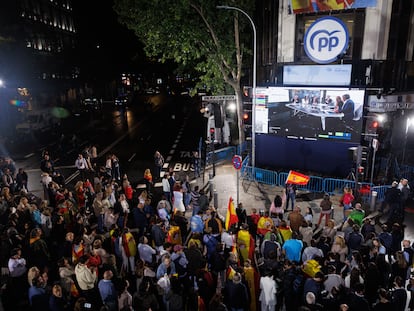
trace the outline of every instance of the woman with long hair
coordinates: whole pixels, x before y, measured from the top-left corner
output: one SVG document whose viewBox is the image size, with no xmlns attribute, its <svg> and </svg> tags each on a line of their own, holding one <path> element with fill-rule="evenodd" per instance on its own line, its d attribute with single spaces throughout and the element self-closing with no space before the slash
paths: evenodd
<svg viewBox="0 0 414 311">
<path fill-rule="evenodd" d="M 173 187 L 173 210 L 175 214 L 175 211 L 179 211 L 185 213 L 185 207 L 183 201 L 183 191 L 181 186 L 179 183 L 175 183 Z"/>
<path fill-rule="evenodd" d="M 83 181 L 79 181 L 75 184 L 74 188 L 76 196 L 76 200 L 77 204 L 79 210 L 83 213 L 85 207 L 86 199 L 85 194 L 85 190 L 83 185 Z"/>
<path fill-rule="evenodd" d="M 360 268 L 354 267 L 350 272 L 345 278 L 344 282 L 344 286 L 349 289 L 354 290 L 356 284 L 360 284 L 358 283 L 364 284 L 364 280 L 361 274 Z"/>
<path fill-rule="evenodd" d="M 391 266 L 391 280 L 395 279 L 395 277 L 399 276 L 404 280 L 408 279 L 407 278 L 408 273 L 407 275 L 408 264 L 406 260 L 402 251 L 397 251 L 395 254 L 395 261 Z"/>
<path fill-rule="evenodd" d="M 333 244 L 331 248 L 331 251 L 336 254 L 338 254 L 341 262 L 345 263 L 347 255 L 348 255 L 348 247 L 346 244 L 344 237 L 343 237 L 339 235 L 337 236 L 336 236 Z"/>
<path fill-rule="evenodd" d="M 147 168 L 144 172 L 144 178 L 146 186 L 146 189 L 148 193 L 151 193 L 153 183 L 153 179 L 151 171 Z"/>
</svg>

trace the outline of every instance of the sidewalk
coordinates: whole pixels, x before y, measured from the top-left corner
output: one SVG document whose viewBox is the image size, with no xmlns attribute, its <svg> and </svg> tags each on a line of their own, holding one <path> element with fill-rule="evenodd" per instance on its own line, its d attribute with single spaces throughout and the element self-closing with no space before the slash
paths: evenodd
<svg viewBox="0 0 414 311">
<path fill-rule="evenodd" d="M 239 197 L 239 202 L 241 202 L 249 216 L 252 208 L 256 208 L 258 212 L 261 210 L 268 210 L 274 198 L 277 194 L 281 195 L 283 187 L 273 186 L 256 183 L 256 182 L 239 179 L 239 184 L 237 188 L 237 171 L 229 161 L 222 164 L 216 165 L 215 170 L 216 172 L 215 177 L 210 180 L 213 186 L 217 199 L 213 197 L 210 204 L 216 207 L 220 215 L 226 216 L 229 199 L 232 196 L 236 208 L 237 204 L 237 192 Z M 315 194 L 298 191 L 296 198 L 296 205 L 300 207 L 303 216 L 309 206 L 313 212 L 313 224 L 317 223 L 319 218 L 320 212 L 319 206 L 322 199 L 322 194 Z M 330 196 L 333 203 L 335 225 L 343 223 L 343 208 L 339 203 L 340 196 Z M 209 184 L 208 175 L 212 169 L 206 171 L 206 179 L 203 185 L 201 177 L 195 182 L 202 188 L 211 189 Z"/>
</svg>

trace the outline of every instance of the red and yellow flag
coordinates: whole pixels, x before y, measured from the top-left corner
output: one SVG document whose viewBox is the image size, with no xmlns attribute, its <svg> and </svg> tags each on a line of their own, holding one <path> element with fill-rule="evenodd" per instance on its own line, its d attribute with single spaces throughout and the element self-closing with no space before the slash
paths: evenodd
<svg viewBox="0 0 414 311">
<path fill-rule="evenodd" d="M 310 179 L 310 177 L 308 176 L 295 171 L 290 170 L 288 176 L 286 180 L 286 184 L 287 184 L 306 185 Z"/>
<path fill-rule="evenodd" d="M 248 230 L 243 229 L 238 232 L 237 237 L 237 246 L 239 249 L 241 257 L 242 257 L 243 263 L 249 258 L 252 262 L 253 260 L 255 245 L 254 240 L 250 234 Z"/>
<path fill-rule="evenodd" d="M 229 229 L 233 224 L 237 224 L 238 222 L 238 218 L 235 210 L 234 203 L 233 199 L 230 197 L 228 205 L 228 208 L 226 216 L 225 227 L 226 230 L 230 230 Z"/>
</svg>

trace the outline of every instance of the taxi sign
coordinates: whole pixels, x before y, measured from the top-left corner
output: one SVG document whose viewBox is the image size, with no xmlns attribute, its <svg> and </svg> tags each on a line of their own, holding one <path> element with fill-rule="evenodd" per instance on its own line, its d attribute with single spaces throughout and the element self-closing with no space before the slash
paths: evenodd
<svg viewBox="0 0 414 311">
<path fill-rule="evenodd" d="M 233 166 L 236 170 L 240 170 L 242 166 L 242 157 L 238 155 L 234 155 L 232 159 L 232 162 Z"/>
</svg>

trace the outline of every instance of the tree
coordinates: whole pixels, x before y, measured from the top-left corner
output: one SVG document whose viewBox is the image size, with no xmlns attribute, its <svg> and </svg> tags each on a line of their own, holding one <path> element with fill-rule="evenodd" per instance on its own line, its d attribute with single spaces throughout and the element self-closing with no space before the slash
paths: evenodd
<svg viewBox="0 0 414 311">
<path fill-rule="evenodd" d="M 215 94 L 222 94 L 233 90 L 236 96 L 239 142 L 244 141 L 244 135 L 242 119 L 243 109 L 241 86 L 243 59 L 244 54 L 251 54 L 251 36 L 240 36 L 244 29 L 250 27 L 250 22 L 236 11 L 219 10 L 215 6 L 221 4 L 213 0 L 114 0 L 114 9 L 117 13 L 120 22 L 132 30 L 144 45 L 144 50 L 148 57 L 157 57 L 161 63 L 171 59 L 178 64 L 181 69 L 193 69 L 198 73 L 199 79 L 195 89 L 205 88 Z M 226 4 L 236 6 L 246 12 L 251 12 L 255 1 L 241 0 Z M 251 30 L 245 32 L 251 35 Z"/>
</svg>

